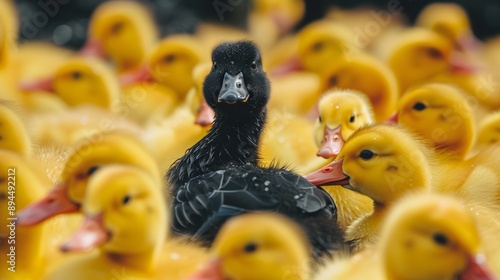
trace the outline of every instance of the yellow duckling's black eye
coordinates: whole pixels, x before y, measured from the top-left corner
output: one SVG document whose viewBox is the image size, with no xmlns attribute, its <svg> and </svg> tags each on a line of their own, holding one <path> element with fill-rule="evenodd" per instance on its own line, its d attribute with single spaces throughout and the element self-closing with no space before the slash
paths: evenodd
<svg viewBox="0 0 500 280">
<path fill-rule="evenodd" d="M 258 245 L 254 243 L 247 243 L 244 248 L 243 247 L 244 252 L 248 253 L 252 253 L 256 251 L 258 249 Z"/>
<path fill-rule="evenodd" d="M 355 120 L 355 115 L 354 114 L 350 116 L 349 121 L 351 123 L 353 123 Z"/>
<path fill-rule="evenodd" d="M 124 25 L 124 23 L 122 22 L 118 22 L 114 24 L 113 24 L 110 29 L 111 33 L 114 34 L 118 34 L 123 29 Z"/>
<path fill-rule="evenodd" d="M 362 150 L 359 154 L 359 158 L 360 158 L 364 160 L 369 160 L 375 156 L 375 155 L 372 151 L 368 150 Z"/>
<path fill-rule="evenodd" d="M 320 123 L 322 123 L 322 119 L 320 115 L 318 118 L 318 119 Z"/>
<path fill-rule="evenodd" d="M 433 237 L 434 242 L 438 244 L 439 245 L 444 246 L 448 245 L 449 241 L 447 237 L 444 234 L 440 233 L 435 233 L 434 232 Z"/>
<path fill-rule="evenodd" d="M 91 176 L 93 173 L 99 169 L 99 166 L 91 166 L 87 171 L 87 176 Z"/>
<path fill-rule="evenodd" d="M 423 103 L 421 102 L 417 102 L 417 104 L 416 102 L 412 108 L 417 111 L 422 111 L 428 107 Z"/>
<path fill-rule="evenodd" d="M 251 67 L 253 70 L 257 69 L 257 66 L 256 61 L 252 61 L 251 66 Z"/>
<path fill-rule="evenodd" d="M 165 62 L 170 63 L 174 61 L 176 57 L 174 56 L 176 55 L 170 54 L 168 55 L 166 55 L 163 60 Z"/>
<path fill-rule="evenodd" d="M 324 43 L 322 42 L 316 42 L 316 43 L 312 45 L 312 49 L 314 52 L 318 52 L 322 50 L 324 47 Z"/>
<path fill-rule="evenodd" d="M 443 54 L 441 51 L 435 48 L 428 48 L 426 51 L 426 52 L 428 55 L 430 57 L 434 59 L 439 59 L 443 58 L 444 55 Z"/>
<path fill-rule="evenodd" d="M 123 197 L 122 202 L 123 205 L 127 205 L 132 199 L 133 198 L 129 195 L 127 195 Z"/>
<path fill-rule="evenodd" d="M 6 193 L 2 192 L 0 192 L 0 201 L 1 201 L 5 200 L 7 196 L 6 197 Z"/>
<path fill-rule="evenodd" d="M 82 73 L 77 71 L 71 73 L 71 78 L 75 80 L 77 80 L 81 78 L 82 77 Z"/>
<path fill-rule="evenodd" d="M 330 85 L 331 86 L 335 86 L 338 82 L 338 78 L 337 76 L 333 76 L 331 77 L 330 77 L 328 81 Z"/>
</svg>

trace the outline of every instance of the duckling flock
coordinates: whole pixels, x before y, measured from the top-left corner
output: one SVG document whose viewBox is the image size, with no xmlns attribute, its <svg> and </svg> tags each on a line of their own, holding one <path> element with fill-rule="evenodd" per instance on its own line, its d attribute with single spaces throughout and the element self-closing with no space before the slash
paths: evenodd
<svg viewBox="0 0 500 280">
<path fill-rule="evenodd" d="M 161 39 L 149 10 L 138 2 L 117 0 L 101 4 L 91 17 L 87 43 L 78 53 L 43 43 L 17 43 L 18 22 L 13 1 L 1 0 L 0 5 L 0 208 L 0 279 L 188 279 L 193 280 L 244 279 L 500 279 L 500 117 L 500 37 L 482 43 L 473 36 L 466 12 L 456 4 L 438 3 L 425 7 L 412 27 L 396 14 L 379 32 L 361 45 L 353 31 L 373 21 L 373 9 L 330 10 L 325 17 L 294 33 L 290 31 L 304 15 L 303 1 L 255 0 L 247 31 L 204 22 L 193 35 L 172 35 Z"/>
</svg>

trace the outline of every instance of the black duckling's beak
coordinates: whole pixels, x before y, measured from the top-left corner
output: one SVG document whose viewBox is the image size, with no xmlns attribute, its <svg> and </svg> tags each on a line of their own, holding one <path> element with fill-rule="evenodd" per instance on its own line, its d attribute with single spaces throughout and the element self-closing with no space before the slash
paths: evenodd
<svg viewBox="0 0 500 280">
<path fill-rule="evenodd" d="M 222 88 L 220 91 L 218 97 L 218 102 L 224 102 L 228 104 L 233 104 L 239 102 L 247 102 L 249 95 L 248 91 L 245 84 L 243 75 L 240 71 L 235 77 L 225 72 Z"/>
</svg>

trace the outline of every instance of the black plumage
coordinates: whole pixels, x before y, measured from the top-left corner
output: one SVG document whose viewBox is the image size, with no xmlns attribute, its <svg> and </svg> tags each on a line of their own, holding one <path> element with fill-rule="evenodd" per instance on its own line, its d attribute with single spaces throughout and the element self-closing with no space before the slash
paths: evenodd
<svg viewBox="0 0 500 280">
<path fill-rule="evenodd" d="M 335 203 L 325 191 L 311 184 L 303 177 L 284 168 L 273 167 L 265 168 L 259 167 L 258 148 L 261 134 L 266 118 L 266 105 L 269 98 L 270 86 L 267 77 L 263 71 L 260 54 L 256 46 L 252 42 L 223 43 L 213 50 L 212 58 L 214 65 L 204 84 L 204 93 L 207 103 L 215 110 L 215 122 L 207 135 L 187 151 L 185 155 L 174 163 L 167 175 L 173 199 L 173 231 L 178 234 L 188 234 L 209 246 L 222 224 L 232 216 L 247 212 L 262 211 L 275 211 L 286 215 L 299 223 L 305 230 L 314 248 L 314 254 L 317 258 L 322 254 L 344 248 L 343 235 L 336 223 L 337 216 Z"/>
</svg>

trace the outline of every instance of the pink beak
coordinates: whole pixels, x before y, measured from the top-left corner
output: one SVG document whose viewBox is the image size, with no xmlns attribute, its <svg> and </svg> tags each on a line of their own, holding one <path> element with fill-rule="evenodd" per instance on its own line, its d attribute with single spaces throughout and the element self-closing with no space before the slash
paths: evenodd
<svg viewBox="0 0 500 280">
<path fill-rule="evenodd" d="M 274 77 L 281 77 L 286 75 L 292 72 L 303 70 L 303 68 L 299 59 L 296 55 L 290 59 L 279 66 L 271 70 L 271 75 Z"/>
<path fill-rule="evenodd" d="M 86 43 L 80 50 L 80 54 L 84 56 L 105 58 L 105 54 L 103 49 L 101 45 L 98 41 L 93 39 L 89 39 Z"/>
<path fill-rule="evenodd" d="M 92 217 L 86 217 L 82 225 L 74 235 L 70 237 L 70 239 L 63 244 L 60 249 L 64 252 L 85 252 L 97 247 L 107 242 L 110 238 L 110 236 L 106 230 L 103 221 L 103 216 L 104 215 L 100 214 Z"/>
<path fill-rule="evenodd" d="M 195 124 L 205 127 L 208 126 L 213 123 L 215 116 L 215 114 L 211 107 L 207 104 L 205 100 L 203 99 L 201 106 L 197 114 L 196 121 L 195 119 Z"/>
<path fill-rule="evenodd" d="M 497 279 L 489 270 L 486 266 L 484 257 L 482 254 L 477 256 L 473 256 L 469 257 L 468 267 L 466 269 L 458 278 L 460 280 L 495 280 Z"/>
<path fill-rule="evenodd" d="M 450 58 L 450 62 L 451 71 L 455 73 L 473 74 L 477 72 L 480 68 L 478 66 L 473 64 L 469 61 L 468 60 L 462 52 L 457 51 L 453 51 Z"/>
<path fill-rule="evenodd" d="M 457 49 L 461 50 L 462 51 L 466 51 L 478 49 L 482 44 L 474 35 L 469 33 L 469 34 L 462 36 L 457 40 L 456 45 Z"/>
<path fill-rule="evenodd" d="M 54 77 L 48 77 L 50 78 L 46 78 L 37 80 L 25 81 L 21 81 L 18 86 L 20 90 L 25 91 L 39 91 L 54 92 L 54 86 L 53 88 L 54 81 Z"/>
<path fill-rule="evenodd" d="M 223 274 L 222 269 L 222 260 L 218 259 L 215 259 L 206 264 L 205 266 L 194 275 L 190 277 L 185 279 L 186 280 L 222 280 L 226 279 Z"/>
<path fill-rule="evenodd" d="M 317 153 L 317 156 L 327 159 L 337 156 L 344 144 L 344 141 L 341 134 L 341 126 L 339 126 L 333 130 L 325 126 L 324 135 L 324 139 L 322 145 Z"/>
<path fill-rule="evenodd" d="M 59 184 L 50 190 L 46 197 L 41 200 L 30 205 L 21 211 L 17 216 L 17 224 L 21 226 L 29 226 L 38 224 L 49 218 L 59 214 L 76 212 L 80 207 L 75 203 L 70 201 L 67 195 L 67 184 Z"/>
<path fill-rule="evenodd" d="M 307 175 L 305 177 L 308 181 L 317 186 L 326 185 L 348 185 L 350 178 L 344 174 L 342 168 L 343 162 L 343 158 L 341 159 L 335 160 L 322 168 Z"/>
<path fill-rule="evenodd" d="M 398 112 L 395 113 L 388 118 L 385 122 L 385 123 L 389 123 L 390 125 L 390 123 L 397 124 L 398 122 Z"/>
<path fill-rule="evenodd" d="M 120 75 L 119 79 L 121 87 L 122 86 L 128 86 L 136 84 L 142 82 L 150 82 L 154 81 L 154 79 L 151 74 L 148 67 L 145 65 L 135 71 Z"/>
</svg>

